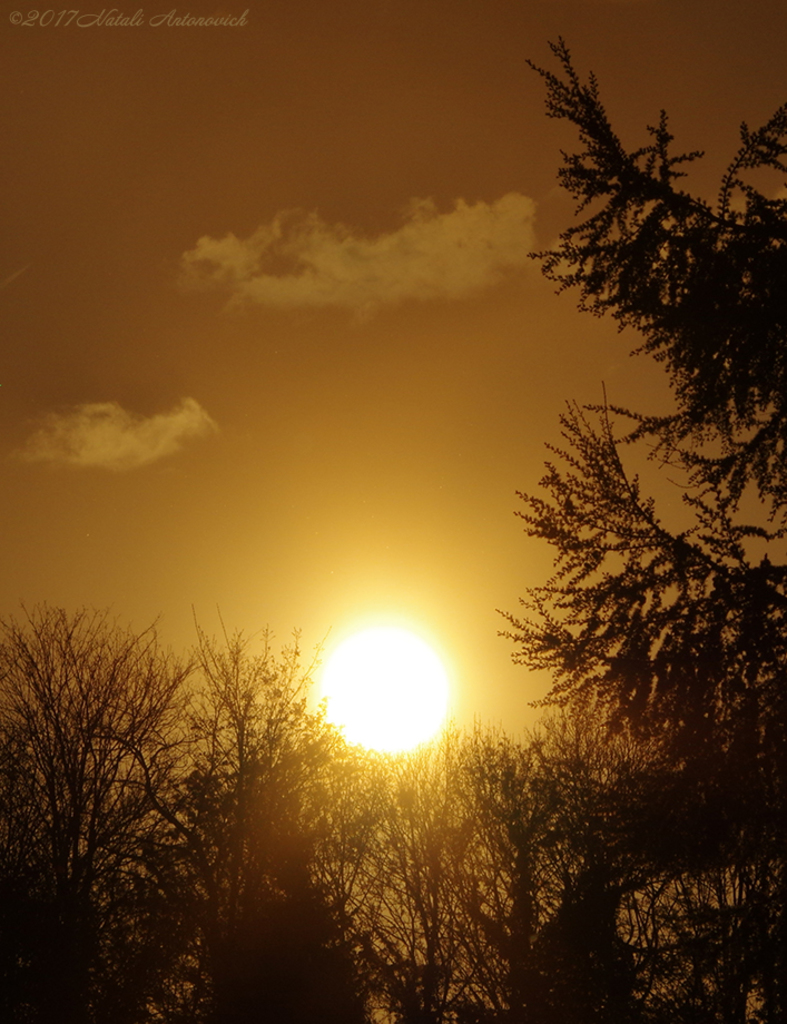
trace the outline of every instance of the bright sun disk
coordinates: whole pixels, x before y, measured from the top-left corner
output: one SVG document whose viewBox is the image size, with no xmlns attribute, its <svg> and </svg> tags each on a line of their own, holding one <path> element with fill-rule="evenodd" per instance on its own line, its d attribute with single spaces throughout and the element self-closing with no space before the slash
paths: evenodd
<svg viewBox="0 0 787 1024">
<path fill-rule="evenodd" d="M 445 669 L 434 651 L 420 638 L 405 630 L 389 627 L 376 627 L 354 634 L 342 643 L 331 656 L 322 677 L 322 693 L 326 701 L 329 721 L 343 728 L 347 741 L 382 751 L 404 751 L 429 739 L 438 730 L 446 715 L 449 689 Z"/>
</svg>

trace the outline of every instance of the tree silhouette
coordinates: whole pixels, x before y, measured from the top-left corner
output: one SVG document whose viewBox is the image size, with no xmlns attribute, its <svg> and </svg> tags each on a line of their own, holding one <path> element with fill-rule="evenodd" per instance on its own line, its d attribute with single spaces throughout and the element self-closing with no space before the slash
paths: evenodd
<svg viewBox="0 0 787 1024">
<path fill-rule="evenodd" d="M 562 463 L 549 463 L 542 484 L 549 497 L 522 495 L 528 510 L 520 514 L 530 536 L 546 540 L 556 551 L 556 573 L 546 585 L 532 589 L 522 603 L 532 615 L 524 620 L 509 614 L 518 661 L 554 672 L 553 698 L 603 702 L 617 715 L 671 726 L 689 746 L 721 732 L 754 757 L 759 749 L 775 755 L 783 746 L 787 721 L 783 677 L 787 646 L 785 624 L 787 569 L 765 557 L 752 561 L 745 544 L 752 535 L 764 538 L 764 531 L 734 521 L 725 502 L 712 493 L 684 492 L 684 500 L 696 521 L 682 533 L 672 533 L 660 521 L 654 500 L 643 495 L 637 477 L 627 472 L 606 410 L 594 426 L 586 412 L 572 405 L 562 419 L 566 448 L 552 450 Z"/>
<path fill-rule="evenodd" d="M 332 906 L 321 887 L 315 863 L 320 813 L 320 780 L 335 738 L 319 716 L 309 713 L 305 702 L 310 673 L 301 666 L 297 642 L 276 659 L 266 635 L 259 655 L 250 654 L 248 641 L 239 634 L 225 636 L 223 645 L 198 630 L 197 664 L 202 680 L 190 716 L 191 747 L 184 773 L 169 802 L 155 801 L 160 815 L 173 829 L 181 871 L 179 898 L 192 929 L 189 957 L 196 966 L 192 976 L 198 1017 L 221 1024 L 269 1021 L 281 1024 L 363 1021 L 363 996 L 356 993 L 353 966 Z"/>
<path fill-rule="evenodd" d="M 679 412 L 666 417 L 640 417 L 639 433 L 657 437 L 667 453 L 682 440 L 716 439 L 722 451 L 699 462 L 703 473 L 726 485 L 735 500 L 753 480 L 762 496 L 783 516 L 787 499 L 787 358 L 784 351 L 787 332 L 787 194 L 776 187 L 787 173 L 787 104 L 780 107 L 763 127 L 755 131 L 742 124 L 740 147 L 722 178 L 715 206 L 676 187 L 686 165 L 703 155 L 698 151 L 673 156 L 666 114 L 662 111 L 657 127 L 649 127 L 650 144 L 628 153 L 609 123 L 594 76 L 582 84 L 564 41 L 551 46 L 562 68 L 562 77 L 533 65 L 547 85 L 547 115 L 568 120 L 578 128 L 583 150 L 565 155 L 558 179 L 578 202 L 578 212 L 600 207 L 562 234 L 558 249 L 540 254 L 545 274 L 563 287 L 580 287 L 580 307 L 600 315 L 607 313 L 644 335 L 641 348 L 666 364 Z M 773 193 L 769 198 L 748 180 L 763 170 L 772 172 Z"/>
<path fill-rule="evenodd" d="M 304 1024 L 384 1021 L 399 1024 L 673 1024 L 776 1024 L 783 1008 L 784 837 L 778 789 L 769 807 L 760 798 L 779 777 L 763 762 L 755 791 L 751 767 L 726 754 L 712 772 L 702 759 L 676 758 L 672 732 L 663 728 L 647 739 L 625 727 L 610 735 L 602 708 L 562 712 L 521 743 L 479 728 L 467 738 L 449 729 L 438 741 L 404 757 L 378 756 L 347 745 L 304 702 L 307 675 L 295 646 L 276 658 L 268 645 L 256 656 L 240 634 L 216 642 L 200 634 L 192 687 L 182 687 L 188 670 L 159 651 L 152 633 L 127 633 L 95 615 L 44 609 L 3 629 L 0 719 L 0 1010 L 11 1024 L 49 1024 L 53 1021 L 142 1024 Z"/>
<path fill-rule="evenodd" d="M 24 622 L 4 621 L 0 641 L 0 786 L 3 800 L 1 949 L 3 958 L 0 1000 L 4 1020 L 46 1022 L 135 1021 L 167 964 L 158 947 L 166 914 L 146 856 L 157 839 L 158 824 L 134 750 L 143 751 L 156 782 L 167 769 L 167 752 L 181 703 L 180 693 L 189 669 L 162 652 L 152 628 L 138 634 L 112 625 L 102 613 L 68 613 L 44 606 L 32 611 Z"/>
<path fill-rule="evenodd" d="M 518 662 L 554 673 L 549 701 L 604 713 L 615 728 L 631 725 L 666 742 L 676 772 L 664 811 L 675 842 L 654 836 L 644 894 L 628 903 L 629 918 L 648 939 L 653 1002 L 677 1020 L 781 1020 L 787 1011 L 782 980 L 787 970 L 787 848 L 778 822 L 785 819 L 787 775 L 787 570 L 782 549 L 787 527 L 786 313 L 787 199 L 769 198 L 746 181 L 750 171 L 785 173 L 787 106 L 756 133 L 742 126 L 740 149 L 723 178 L 715 207 L 675 187 L 696 152 L 673 157 L 664 113 L 647 146 L 627 153 L 607 118 L 594 77 L 582 84 L 563 41 L 552 47 L 563 75 L 537 69 L 546 82 L 548 113 L 577 125 L 583 149 L 565 156 L 560 178 L 587 216 L 563 234 L 557 250 L 540 254 L 548 278 L 580 289 L 580 306 L 638 329 L 644 339 L 639 351 L 651 352 L 668 370 L 678 411 L 659 417 L 619 408 L 569 406 L 561 420 L 564 445 L 553 447 L 539 495 L 523 495 L 525 532 L 553 546 L 556 573 L 524 597 L 525 616 L 506 615 Z M 639 441 L 681 482 L 685 527 L 669 527 L 626 463 Z M 671 930 L 676 962 L 668 969 L 662 939 Z"/>
<path fill-rule="evenodd" d="M 520 660 L 555 671 L 554 697 L 590 697 L 614 705 L 619 714 L 660 719 L 684 726 L 690 736 L 733 722 L 737 743 L 774 754 L 785 742 L 784 664 L 787 568 L 781 556 L 786 473 L 784 438 L 786 292 L 777 283 L 787 271 L 787 200 L 766 198 L 740 177 L 745 171 L 766 168 L 785 173 L 787 106 L 756 133 L 742 127 L 742 147 L 724 177 L 716 210 L 674 187 L 679 167 L 699 154 L 671 157 L 664 114 L 650 145 L 628 154 L 609 125 L 594 78 L 582 85 L 563 41 L 553 47 L 565 77 L 537 69 L 547 83 L 547 112 L 577 124 L 584 150 L 565 157 L 559 178 L 584 207 L 599 201 L 601 208 L 563 234 L 557 251 L 541 254 L 546 275 L 581 289 L 581 305 L 636 327 L 646 339 L 642 347 L 667 363 L 679 411 L 657 418 L 610 408 L 583 410 L 572 404 L 562 419 L 565 448 L 557 449 L 541 483 L 549 497 L 524 496 L 526 531 L 554 547 L 557 573 L 544 587 L 532 589 L 524 603 L 534 617 L 521 621 L 509 615 Z M 637 478 L 626 470 L 621 446 L 648 437 L 657 444 L 657 455 L 684 474 L 688 528 L 676 533 L 662 525 L 654 500 L 642 494 Z M 751 484 L 762 500 L 746 519 L 740 502 Z M 632 432 L 617 435 L 612 419 L 615 412 L 638 423 Z"/>
<path fill-rule="evenodd" d="M 379 1002 L 402 1024 L 438 1024 L 450 1019 L 465 970 L 455 889 L 457 873 L 464 865 L 466 825 L 462 815 L 457 776 L 461 769 L 461 745 L 455 733 L 448 729 L 439 740 L 405 755 L 377 758 L 375 766 L 382 785 L 382 807 L 371 852 L 373 868 L 364 906 L 358 908 L 358 919 L 367 938 L 367 953 Z"/>
</svg>

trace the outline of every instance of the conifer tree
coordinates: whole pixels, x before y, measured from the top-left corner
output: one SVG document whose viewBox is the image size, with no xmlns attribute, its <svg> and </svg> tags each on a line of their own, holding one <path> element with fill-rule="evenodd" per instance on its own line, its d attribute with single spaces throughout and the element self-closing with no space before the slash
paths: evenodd
<svg viewBox="0 0 787 1024">
<path fill-rule="evenodd" d="M 787 815 L 787 397 L 787 104 L 756 132 L 743 125 L 739 148 L 722 178 L 715 204 L 681 189 L 678 183 L 699 152 L 674 155 L 666 114 L 650 130 L 648 144 L 629 152 L 611 126 L 594 77 L 583 83 L 562 40 L 552 47 L 560 73 L 534 68 L 546 82 L 548 116 L 569 120 L 579 131 L 580 149 L 565 155 L 558 177 L 577 202 L 579 220 L 563 233 L 555 250 L 535 254 L 559 289 L 578 288 L 580 309 L 611 317 L 642 335 L 636 354 L 650 354 L 667 369 L 675 408 L 658 416 L 622 407 L 569 405 L 561 420 L 564 444 L 553 447 L 538 494 L 523 494 L 525 533 L 553 547 L 554 575 L 523 597 L 524 614 L 506 614 L 516 662 L 552 672 L 553 687 L 546 702 L 600 710 L 614 728 L 626 726 L 663 737 L 677 772 L 666 818 L 676 840 L 672 846 L 653 836 L 653 879 L 666 869 L 684 932 L 677 938 L 682 988 L 659 992 L 673 1020 L 783 1020 L 787 1012 L 787 850 L 782 823 Z M 630 466 L 645 448 L 667 477 L 680 479 L 685 522 L 670 526 Z"/>
</svg>

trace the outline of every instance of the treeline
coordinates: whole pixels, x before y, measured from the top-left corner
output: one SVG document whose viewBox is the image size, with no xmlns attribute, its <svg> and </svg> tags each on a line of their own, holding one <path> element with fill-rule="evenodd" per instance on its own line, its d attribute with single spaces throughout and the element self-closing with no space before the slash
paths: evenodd
<svg viewBox="0 0 787 1024">
<path fill-rule="evenodd" d="M 129 633 L 100 614 L 40 607 L 22 621 L 8 620 L 0 637 L 0 1018 L 11 1024 L 213 1024 L 361 1024 L 370 1020 L 422 1024 L 778 1021 L 783 1003 L 786 922 L 782 802 L 752 791 L 752 765 L 720 761 L 686 770 L 667 736 L 637 739 L 624 729 L 612 736 L 592 713 L 556 715 L 524 743 L 482 728 L 467 736 L 449 729 L 435 742 L 408 756 L 381 756 L 350 747 L 306 702 L 309 674 L 296 645 L 277 656 L 264 639 L 258 653 L 238 635 L 215 641 L 202 634 L 188 663 L 163 652 L 153 631 Z"/>
</svg>

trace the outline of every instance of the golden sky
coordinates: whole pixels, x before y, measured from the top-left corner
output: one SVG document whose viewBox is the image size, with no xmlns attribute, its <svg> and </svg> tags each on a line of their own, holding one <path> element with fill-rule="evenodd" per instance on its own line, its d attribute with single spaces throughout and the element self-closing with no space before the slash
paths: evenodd
<svg viewBox="0 0 787 1024">
<path fill-rule="evenodd" d="M 307 648 L 369 623 L 409 624 L 434 643 L 450 670 L 457 719 L 501 722 L 514 732 L 533 717 L 526 704 L 544 693 L 545 683 L 512 664 L 496 607 L 515 610 L 519 593 L 549 572 L 548 554 L 523 538 L 514 491 L 535 489 L 565 400 L 599 401 L 604 380 L 610 401 L 658 411 L 666 393 L 658 369 L 627 356 L 637 340 L 575 310 L 575 296 L 555 296 L 526 253 L 547 245 L 571 221 L 571 204 L 555 188 L 560 149 L 574 145 L 570 130 L 545 118 L 542 83 L 524 60 L 549 65 L 548 40 L 565 37 L 580 69 L 596 71 L 610 118 L 633 149 L 665 106 L 680 148 L 708 151 L 686 185 L 709 195 L 736 147 L 738 123 L 760 124 L 787 96 L 787 5 L 774 2 L 499 0 L 268 0 L 246 11 L 243 2 L 132 5 L 114 12 L 139 24 L 107 24 L 112 8 L 81 8 L 82 25 L 10 0 L 1 30 L 3 243 L 0 255 L 0 453 L 2 462 L 0 614 L 16 613 L 20 602 L 111 607 L 121 620 L 144 626 L 161 613 L 161 633 L 177 648 L 193 642 L 192 607 L 208 632 L 218 628 L 217 605 L 228 625 L 252 631 L 269 623 L 282 641 L 297 626 Z M 240 25 L 177 25 L 187 16 L 242 19 Z"/>
</svg>

